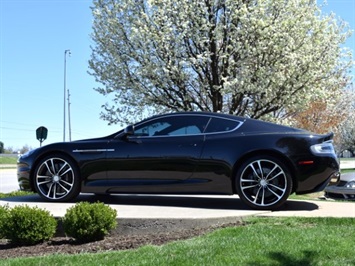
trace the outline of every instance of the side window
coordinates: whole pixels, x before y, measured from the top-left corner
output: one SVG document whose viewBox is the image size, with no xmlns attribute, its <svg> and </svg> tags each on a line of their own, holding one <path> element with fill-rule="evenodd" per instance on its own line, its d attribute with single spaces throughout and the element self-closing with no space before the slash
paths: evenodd
<svg viewBox="0 0 355 266">
<path fill-rule="evenodd" d="M 195 125 L 191 125 L 191 126 L 182 127 L 176 130 L 169 133 L 170 136 L 183 135 L 187 135 L 198 134 L 202 133 L 200 129 L 196 126 Z"/>
<path fill-rule="evenodd" d="M 134 135 L 139 136 L 152 136 L 156 135 L 161 131 L 171 126 L 168 122 L 160 121 L 162 122 L 159 122 L 151 123 L 142 127 L 138 127 L 135 131 Z"/>
<path fill-rule="evenodd" d="M 162 118 L 137 127 L 135 131 L 135 136 L 176 136 L 189 135 L 202 134 L 209 120 L 209 117 L 203 116 L 185 116 L 177 115 L 175 116 L 171 116 L 166 118 Z"/>
<path fill-rule="evenodd" d="M 213 117 L 215 118 L 212 118 L 205 131 L 205 133 L 209 133 L 224 132 L 230 131 L 236 128 L 240 123 L 240 122 L 232 120 L 227 119 L 217 118 Z"/>
</svg>

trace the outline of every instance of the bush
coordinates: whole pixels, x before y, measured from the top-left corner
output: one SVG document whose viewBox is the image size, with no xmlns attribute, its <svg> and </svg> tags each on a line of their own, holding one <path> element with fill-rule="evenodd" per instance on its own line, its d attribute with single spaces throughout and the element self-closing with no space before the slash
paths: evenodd
<svg viewBox="0 0 355 266">
<path fill-rule="evenodd" d="M 116 210 L 102 203 L 97 203 L 91 204 L 87 202 L 81 202 L 68 209 L 63 219 L 63 227 L 66 234 L 67 235 L 74 238 L 79 242 L 88 242 L 92 241 L 101 240 L 108 234 L 110 230 L 115 228 L 117 224 L 116 220 L 117 212 Z"/>
<path fill-rule="evenodd" d="M 2 227 L 2 232 L 5 238 L 9 239 L 13 244 L 20 245 L 32 245 L 51 239 L 54 235 L 56 231 L 57 223 L 55 219 L 48 211 L 40 209 L 37 207 L 32 208 L 26 205 L 24 206 L 17 206 L 9 210 L 8 216 L 6 218 L 3 222 Z"/>
<path fill-rule="evenodd" d="M 6 206 L 0 206 L 0 238 L 4 238 L 3 230 L 3 226 L 5 220 L 6 221 L 9 215 L 9 209 L 8 205 L 4 205 Z"/>
</svg>

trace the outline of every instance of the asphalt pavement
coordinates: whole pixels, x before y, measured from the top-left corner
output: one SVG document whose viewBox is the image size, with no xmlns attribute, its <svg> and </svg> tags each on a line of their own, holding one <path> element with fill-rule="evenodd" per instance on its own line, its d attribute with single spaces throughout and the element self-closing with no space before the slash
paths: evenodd
<svg viewBox="0 0 355 266">
<path fill-rule="evenodd" d="M 78 202 L 84 201 L 93 202 L 101 201 L 117 210 L 120 234 L 131 234 L 137 232 L 144 232 L 167 231 L 185 228 L 197 228 L 220 224 L 231 223 L 242 220 L 250 216 L 297 217 L 348 217 L 355 218 L 355 201 L 343 202 L 327 200 L 288 200 L 284 206 L 278 211 L 261 211 L 251 209 L 241 202 L 238 196 L 221 196 L 173 195 L 119 195 L 97 196 L 90 194 L 80 194 L 73 203 L 50 203 L 35 195 L 0 199 L 0 205 L 8 205 L 10 208 L 18 205 L 38 206 L 36 207 L 47 210 L 55 217 L 63 217 L 68 209 L 73 206 Z M 0 169 L 0 192 L 7 190 L 13 191 L 18 189 L 15 169 Z"/>
<path fill-rule="evenodd" d="M 3 193 L 8 193 L 14 191 L 19 190 L 19 186 L 17 181 L 16 168 L 0 168 L 0 192 Z"/>
</svg>

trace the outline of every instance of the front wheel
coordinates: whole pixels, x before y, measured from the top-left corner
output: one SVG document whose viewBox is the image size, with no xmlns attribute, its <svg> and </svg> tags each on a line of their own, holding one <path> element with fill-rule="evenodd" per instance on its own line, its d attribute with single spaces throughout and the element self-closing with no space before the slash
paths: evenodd
<svg viewBox="0 0 355 266">
<path fill-rule="evenodd" d="M 236 190 L 241 200 L 250 207 L 261 210 L 275 210 L 285 203 L 292 190 L 292 178 L 286 166 L 276 158 L 264 156 L 262 157 L 255 157 L 244 162 L 237 172 L 235 182 Z"/>
<path fill-rule="evenodd" d="M 59 201 L 57 202 L 69 201 L 74 198 L 79 194 L 80 190 L 80 182 L 79 178 L 78 169 L 75 163 L 71 159 L 66 156 L 62 155 L 54 155 L 46 157 L 40 161 L 34 173 L 34 186 L 38 194 L 43 198 L 49 201 Z"/>
</svg>

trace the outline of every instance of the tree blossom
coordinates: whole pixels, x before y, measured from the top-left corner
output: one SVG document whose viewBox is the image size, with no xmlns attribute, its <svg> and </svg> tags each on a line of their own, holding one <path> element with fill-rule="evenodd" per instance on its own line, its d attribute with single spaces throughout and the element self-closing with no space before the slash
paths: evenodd
<svg viewBox="0 0 355 266">
<path fill-rule="evenodd" d="M 198 1 L 185 0 L 95 0 L 92 9 L 94 18 L 92 38 L 94 43 L 90 62 L 90 72 L 102 86 L 95 89 L 100 93 L 109 97 L 110 101 L 103 106 L 102 118 L 112 123 L 123 122 L 131 122 L 144 116 L 171 111 L 201 111 L 222 112 L 254 118 L 273 119 L 280 117 L 286 117 L 307 107 L 314 99 L 326 103 L 343 88 L 349 79 L 348 71 L 352 63 L 352 56 L 349 50 L 341 46 L 349 36 L 350 32 L 346 23 L 337 20 L 334 14 L 324 15 L 314 0 L 205 0 Z"/>
</svg>

